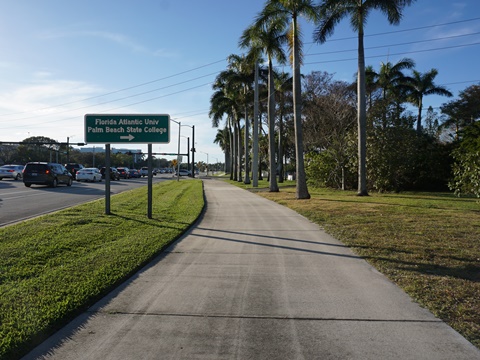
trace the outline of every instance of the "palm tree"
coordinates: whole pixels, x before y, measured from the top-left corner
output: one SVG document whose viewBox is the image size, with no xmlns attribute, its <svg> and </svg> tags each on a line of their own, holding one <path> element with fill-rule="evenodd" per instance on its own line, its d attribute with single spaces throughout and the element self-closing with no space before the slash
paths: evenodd
<svg viewBox="0 0 480 360">
<path fill-rule="evenodd" d="M 398 24 L 402 16 L 402 9 L 416 0 L 324 0 L 321 6 L 320 12 L 322 19 L 314 32 L 314 40 L 320 43 L 324 43 L 329 35 L 333 34 L 336 25 L 345 17 L 350 16 L 350 22 L 353 28 L 358 34 L 358 71 L 357 90 L 358 112 L 357 116 L 358 128 L 358 155 L 359 159 L 358 174 L 358 195 L 363 196 L 368 195 L 366 173 L 366 92 L 365 69 L 364 38 L 364 28 L 368 17 L 371 11 L 377 9 L 386 15 L 390 24 Z"/>
<path fill-rule="evenodd" d="M 287 111 L 291 111 L 291 103 L 288 101 L 291 100 L 292 78 L 289 73 L 283 73 L 276 74 L 275 81 L 275 92 L 277 100 L 279 104 L 278 129 L 278 163 L 279 183 L 283 183 L 284 177 L 284 169 L 283 165 L 284 151 L 284 119 Z"/>
<path fill-rule="evenodd" d="M 269 142 L 269 169 L 270 173 L 269 192 L 278 192 L 279 190 L 276 178 L 275 143 L 275 99 L 273 59 L 280 63 L 286 63 L 286 57 L 282 45 L 286 40 L 283 24 L 276 19 L 271 19 L 271 21 L 266 23 L 256 23 L 245 30 L 240 40 L 240 46 L 245 47 L 250 46 L 251 52 L 258 52 L 262 51 L 266 53 L 268 60 L 268 124 L 269 130 L 268 134 Z M 259 58 L 258 54 L 255 58 Z"/>
<path fill-rule="evenodd" d="M 229 129 L 226 125 L 223 129 L 218 129 L 214 141 L 214 143 L 218 144 L 224 153 L 225 157 L 225 165 L 224 170 L 227 174 L 230 170 L 230 136 Z"/>
<path fill-rule="evenodd" d="M 237 158 L 238 152 L 237 140 L 238 128 L 240 109 L 240 101 L 238 97 L 238 84 L 236 80 L 236 74 L 230 69 L 221 72 L 216 78 L 213 87 L 215 91 L 210 100 L 211 106 L 210 105 L 209 117 L 212 118 L 212 126 L 217 127 L 225 115 L 227 119 L 226 125 L 229 130 L 231 151 L 231 165 L 232 165 L 230 177 L 231 180 L 237 180 L 238 170 Z"/>
<path fill-rule="evenodd" d="M 429 71 L 423 74 L 415 70 L 413 72 L 413 76 L 409 79 L 408 83 L 409 87 L 409 98 L 410 102 L 418 108 L 417 123 L 417 133 L 421 135 L 422 127 L 421 123 L 422 119 L 423 97 L 429 95 L 438 95 L 450 97 L 454 95 L 444 87 L 442 86 L 435 85 L 434 80 L 438 73 L 438 70 L 433 68 Z"/>
<path fill-rule="evenodd" d="M 391 106 L 395 106 L 398 114 L 402 111 L 398 108 L 401 108 L 400 104 L 405 101 L 405 97 L 409 87 L 407 83 L 409 79 L 402 71 L 406 69 L 413 69 L 415 62 L 405 57 L 393 65 L 391 62 L 381 63 L 380 69 L 376 77 L 377 87 L 381 90 L 382 102 L 385 107 L 382 118 L 382 125 L 384 129 L 387 127 L 387 109 Z"/>
<path fill-rule="evenodd" d="M 257 18 L 256 23 L 259 28 L 264 24 L 268 24 L 274 21 L 282 24 L 282 29 L 289 28 L 289 37 L 290 59 L 292 64 L 293 76 L 293 97 L 295 138 L 296 160 L 296 199 L 309 199 L 310 197 L 307 186 L 304 162 L 304 155 L 303 134 L 301 112 L 301 80 L 300 76 L 301 58 L 301 47 L 302 43 L 299 28 L 298 19 L 301 15 L 309 21 L 319 21 L 318 8 L 314 5 L 312 0 L 268 0 L 264 8 Z"/>
</svg>

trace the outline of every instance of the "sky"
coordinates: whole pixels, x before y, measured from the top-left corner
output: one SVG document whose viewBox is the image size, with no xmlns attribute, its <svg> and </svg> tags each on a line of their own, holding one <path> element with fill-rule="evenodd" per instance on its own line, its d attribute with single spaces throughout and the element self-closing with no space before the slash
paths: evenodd
<svg viewBox="0 0 480 360">
<path fill-rule="evenodd" d="M 166 114 L 181 124 L 180 153 L 187 153 L 187 136 L 192 143 L 192 126 L 195 126 L 196 161 L 223 162 L 225 157 L 218 145 L 213 143 L 217 131 L 208 115 L 213 82 L 218 73 L 226 69 L 228 55 L 242 54 L 247 50 L 237 47 L 241 34 L 254 20 L 266 3 L 261 0 L 1 0 L 0 16 L 0 142 L 18 142 L 32 136 L 45 136 L 61 142 L 84 143 L 84 114 Z M 434 83 L 447 87 L 455 98 L 429 96 L 424 99 L 425 108 L 432 106 L 437 112 L 441 104 L 456 98 L 460 91 L 471 85 L 480 83 L 480 0 L 418 0 L 404 10 L 401 24 L 392 27 L 381 13 L 373 12 L 369 18 L 365 32 L 366 63 L 378 70 L 382 62 L 395 63 L 404 58 L 414 59 L 416 71 L 425 72 L 435 68 L 439 71 Z M 325 44 L 313 43 L 314 25 L 302 21 L 304 61 L 302 74 L 323 71 L 333 74 L 336 80 L 353 81 L 357 66 L 357 39 L 346 17 Z M 177 153 L 179 124 L 171 122 L 169 144 L 153 144 L 153 152 Z M 112 144 L 112 148 L 147 149 L 147 144 Z M 282 70 L 290 72 L 290 65 L 275 64 Z"/>
</svg>

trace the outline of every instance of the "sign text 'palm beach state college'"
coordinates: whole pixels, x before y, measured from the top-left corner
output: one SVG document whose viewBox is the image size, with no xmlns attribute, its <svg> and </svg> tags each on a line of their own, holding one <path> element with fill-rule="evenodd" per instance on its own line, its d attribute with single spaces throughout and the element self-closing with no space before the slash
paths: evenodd
<svg viewBox="0 0 480 360">
<path fill-rule="evenodd" d="M 170 116 L 162 114 L 87 114 L 85 117 L 85 143 L 102 143 L 106 144 L 115 143 L 170 143 L 169 131 L 170 123 Z"/>
</svg>

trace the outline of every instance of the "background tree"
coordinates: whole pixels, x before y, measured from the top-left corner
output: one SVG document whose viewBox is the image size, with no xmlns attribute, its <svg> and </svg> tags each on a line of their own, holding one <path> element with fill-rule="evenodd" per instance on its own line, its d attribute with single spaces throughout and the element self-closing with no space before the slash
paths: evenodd
<svg viewBox="0 0 480 360">
<path fill-rule="evenodd" d="M 33 137 L 29 137 L 22 141 L 18 148 L 18 151 L 20 158 L 21 163 L 24 163 L 32 161 L 49 161 L 54 162 L 59 161 L 59 155 L 60 143 L 53 139 L 47 137 L 41 136 L 35 136 Z"/>
<path fill-rule="evenodd" d="M 477 121 L 467 126 L 463 132 L 462 140 L 456 150 L 453 151 L 454 164 L 453 167 L 453 177 L 449 184 L 449 188 L 454 191 L 457 196 L 466 195 L 475 195 L 476 197 L 480 197 L 480 122 Z"/>
<path fill-rule="evenodd" d="M 308 150 L 308 163 L 306 169 L 310 184 L 317 186 L 319 185 L 339 188 L 343 189 L 350 188 L 354 185 L 351 179 L 349 165 L 352 159 L 357 157 L 351 155 L 351 142 L 355 121 L 355 94 L 349 83 L 338 81 L 333 81 L 333 75 L 325 72 L 314 72 L 305 77 L 303 89 L 305 89 L 304 97 L 305 135 L 305 145 Z"/>
<path fill-rule="evenodd" d="M 409 101 L 418 108 L 417 123 L 417 132 L 419 135 L 422 131 L 422 120 L 423 98 L 424 96 L 433 95 L 437 95 L 451 97 L 454 95 L 443 86 L 435 85 L 434 80 L 438 74 L 438 70 L 432 69 L 425 73 L 421 73 L 413 69 L 413 76 L 408 80 L 409 92 Z"/>
<path fill-rule="evenodd" d="M 217 132 L 216 136 L 214 140 L 214 143 L 218 144 L 224 153 L 225 157 L 225 166 L 224 170 L 226 174 L 230 172 L 230 135 L 227 127 L 222 128 L 224 129 L 218 129 Z"/>
<path fill-rule="evenodd" d="M 321 6 L 321 20 L 314 33 L 314 39 L 320 43 L 324 43 L 331 34 L 333 34 L 335 27 L 342 19 L 348 16 L 352 27 L 358 34 L 358 78 L 357 82 L 358 86 L 357 90 L 358 106 L 358 157 L 359 161 L 358 174 L 358 195 L 368 195 L 367 187 L 366 168 L 366 91 L 365 65 L 364 44 L 364 28 L 369 15 L 372 10 L 379 10 L 386 15 L 390 24 L 397 24 L 401 21 L 403 7 L 411 4 L 415 0 L 324 0 Z"/>
<path fill-rule="evenodd" d="M 441 112 L 447 117 L 442 126 L 445 129 L 450 129 L 454 134 L 455 140 L 461 140 L 463 129 L 474 123 L 476 121 L 480 119 L 480 84 L 476 84 L 468 87 L 459 93 L 459 98 L 442 105 L 441 108 Z"/>
</svg>

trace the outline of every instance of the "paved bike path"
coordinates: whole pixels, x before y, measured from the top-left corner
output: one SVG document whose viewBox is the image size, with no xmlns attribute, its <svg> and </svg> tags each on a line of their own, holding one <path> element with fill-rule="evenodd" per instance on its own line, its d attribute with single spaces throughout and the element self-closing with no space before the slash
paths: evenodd
<svg viewBox="0 0 480 360">
<path fill-rule="evenodd" d="M 447 325 L 414 302 L 401 290 L 340 242 L 328 235 L 318 226 L 287 208 L 221 181 L 205 179 L 206 211 L 198 223 L 183 237 L 125 283 L 29 354 L 24 359 L 340 359 L 480 359 L 480 351 Z"/>
</svg>

